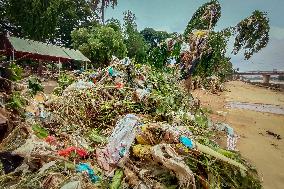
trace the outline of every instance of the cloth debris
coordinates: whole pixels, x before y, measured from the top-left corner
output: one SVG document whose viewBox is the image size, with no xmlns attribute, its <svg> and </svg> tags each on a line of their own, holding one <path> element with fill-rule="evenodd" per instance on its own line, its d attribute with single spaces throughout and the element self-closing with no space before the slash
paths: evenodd
<svg viewBox="0 0 284 189">
<path fill-rule="evenodd" d="M 219 131 L 226 131 L 227 134 L 233 136 L 234 134 L 234 129 L 232 127 L 225 123 L 217 123 L 216 125 L 215 123 L 215 128 Z"/>
<path fill-rule="evenodd" d="M 237 141 L 239 137 L 236 135 L 227 135 L 227 149 L 230 150 L 235 151 L 236 149 L 236 147 Z"/>
</svg>

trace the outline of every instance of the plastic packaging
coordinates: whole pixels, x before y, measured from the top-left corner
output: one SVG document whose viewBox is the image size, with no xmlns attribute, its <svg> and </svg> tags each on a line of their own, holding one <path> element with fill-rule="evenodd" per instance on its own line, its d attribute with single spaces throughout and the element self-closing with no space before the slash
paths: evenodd
<svg viewBox="0 0 284 189">
<path fill-rule="evenodd" d="M 181 136 L 180 138 L 180 142 L 186 147 L 190 149 L 193 149 L 195 146 L 194 142 L 189 138 L 184 136 Z"/>
<path fill-rule="evenodd" d="M 109 137 L 107 146 L 103 149 L 97 149 L 96 154 L 97 152 L 97 157 L 99 165 L 102 167 L 106 170 L 111 170 L 110 166 L 112 165 L 116 165 L 122 157 L 126 155 L 129 151 L 130 147 L 134 140 L 138 129 L 139 122 L 139 118 L 136 116 L 132 114 L 127 114 L 126 116 L 118 121 L 114 130 L 111 136 Z"/>
<path fill-rule="evenodd" d="M 91 167 L 89 167 L 91 166 L 85 163 L 81 163 L 77 165 L 76 166 L 76 171 L 79 172 L 88 174 L 89 177 L 94 184 L 96 182 L 99 181 L 99 177 L 95 175 L 95 173 Z"/>
</svg>

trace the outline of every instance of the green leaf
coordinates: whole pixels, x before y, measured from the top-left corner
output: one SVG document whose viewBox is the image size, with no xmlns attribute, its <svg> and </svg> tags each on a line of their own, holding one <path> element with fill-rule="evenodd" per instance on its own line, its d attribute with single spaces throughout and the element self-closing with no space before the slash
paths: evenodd
<svg viewBox="0 0 284 189">
<path fill-rule="evenodd" d="M 107 140 L 106 137 L 103 136 L 98 133 L 98 131 L 94 130 L 89 134 L 90 141 L 91 139 L 93 142 L 100 143 L 106 143 Z"/>
<path fill-rule="evenodd" d="M 115 171 L 115 174 L 112 180 L 112 182 L 110 186 L 110 189 L 119 189 L 122 181 L 123 175 L 123 171 L 120 169 L 119 169 Z"/>
<path fill-rule="evenodd" d="M 36 124 L 32 126 L 32 130 L 36 133 L 34 134 L 41 139 L 46 138 L 48 135 L 48 131 L 41 127 L 37 124 Z"/>
</svg>

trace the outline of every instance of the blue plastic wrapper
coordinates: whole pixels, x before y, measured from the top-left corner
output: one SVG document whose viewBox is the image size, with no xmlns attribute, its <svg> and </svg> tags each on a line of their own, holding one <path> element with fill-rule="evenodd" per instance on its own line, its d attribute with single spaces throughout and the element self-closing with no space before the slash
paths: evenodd
<svg viewBox="0 0 284 189">
<path fill-rule="evenodd" d="M 230 126 L 226 126 L 225 131 L 226 129 L 227 134 L 231 136 L 234 136 L 234 129 L 231 127 Z"/>
<path fill-rule="evenodd" d="M 123 148 L 119 151 L 119 155 L 122 157 L 124 157 L 126 153 L 126 149 L 124 148 Z"/>
<path fill-rule="evenodd" d="M 186 147 L 190 149 L 194 148 L 194 146 L 195 146 L 193 142 L 190 138 L 183 136 L 180 137 L 180 142 Z"/>
<path fill-rule="evenodd" d="M 95 172 L 93 170 L 88 164 L 84 163 L 79 163 L 81 164 L 76 165 L 76 171 L 78 172 L 82 172 L 80 173 L 85 172 L 87 172 L 89 177 L 94 184 L 96 182 L 99 181 L 99 177 L 95 175 Z"/>
</svg>

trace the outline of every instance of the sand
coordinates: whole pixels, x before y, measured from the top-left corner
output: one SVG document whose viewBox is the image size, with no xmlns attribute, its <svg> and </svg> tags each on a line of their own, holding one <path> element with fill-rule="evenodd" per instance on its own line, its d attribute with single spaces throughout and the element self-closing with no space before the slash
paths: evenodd
<svg viewBox="0 0 284 189">
<path fill-rule="evenodd" d="M 247 159 L 250 163 L 256 167 L 263 182 L 264 189 L 280 189 L 284 188 L 284 115 L 280 115 L 269 113 L 256 112 L 251 110 L 231 109 L 224 108 L 228 101 L 232 101 L 267 104 L 277 105 L 284 107 L 284 92 L 277 92 L 238 81 L 232 81 L 225 84 L 228 91 L 220 93 L 219 95 L 214 95 L 202 90 L 197 90 L 193 92 L 193 95 L 197 97 L 201 100 L 201 104 L 214 112 L 210 115 L 213 121 L 220 121 L 228 123 L 234 128 L 236 133 L 240 136 L 237 146 L 243 157 Z M 266 133 L 267 130 L 280 135 L 282 139 L 280 140 Z M 222 112 L 218 114 L 217 111 L 221 111 Z"/>
</svg>

